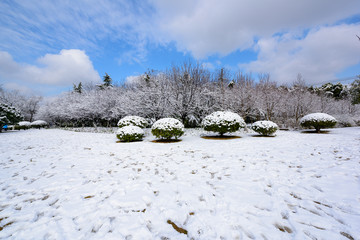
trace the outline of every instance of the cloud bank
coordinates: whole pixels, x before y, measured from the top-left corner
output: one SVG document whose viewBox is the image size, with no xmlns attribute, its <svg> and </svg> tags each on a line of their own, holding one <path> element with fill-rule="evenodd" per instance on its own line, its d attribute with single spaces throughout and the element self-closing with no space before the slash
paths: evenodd
<svg viewBox="0 0 360 240">
<path fill-rule="evenodd" d="M 324 83 L 331 80 L 336 79 L 336 74 L 344 70 L 348 67 L 360 63 L 360 43 L 354 33 L 360 29 L 360 24 L 353 24 L 349 25 L 341 25 L 328 27 L 324 27 L 310 31 L 305 38 L 299 39 L 297 35 L 289 33 L 279 36 L 272 37 L 259 40 L 255 47 L 258 51 L 258 60 L 245 64 L 239 66 L 253 72 L 266 72 L 271 74 L 272 79 L 280 83 L 290 83 L 294 81 L 298 73 L 301 73 L 305 80 L 312 84 Z"/>
<path fill-rule="evenodd" d="M 80 82 L 96 82 L 100 81 L 100 77 L 98 73 L 94 68 L 91 61 L 84 51 L 73 49 L 68 50 L 61 50 L 59 54 L 47 54 L 37 60 L 38 65 L 25 64 L 16 62 L 9 53 L 0 51 L 0 79 L 4 79 L 8 81 L 14 81 L 26 83 L 42 84 L 52 86 L 65 86 Z"/>
<path fill-rule="evenodd" d="M 305 0 L 301 1 L 291 0 L 278 0 L 274 1 L 262 0 L 255 1 L 249 0 L 230 0 L 216 1 L 218 0 L 176 1 L 156 0 L 152 1 L 156 7 L 158 14 L 157 24 L 163 33 L 159 35 L 165 41 L 175 41 L 180 50 L 191 52 L 196 58 L 205 58 L 213 54 L 226 55 L 236 50 L 244 50 L 253 46 L 255 39 L 271 37 L 275 33 L 291 31 L 298 31 L 326 24 L 332 24 L 340 20 L 359 13 L 360 5 L 358 0 L 339 1 L 317 0 L 319 1 Z"/>
<path fill-rule="evenodd" d="M 160 47 L 164 49 L 175 46 L 178 51 L 191 54 L 195 59 L 201 61 L 210 68 L 218 67 L 217 61 L 225 62 L 223 58 L 235 52 L 235 65 L 241 61 L 243 50 L 255 51 L 257 59 L 251 63 L 238 65 L 248 71 L 270 73 L 273 79 L 283 83 L 293 81 L 297 73 L 301 73 L 310 83 L 320 82 L 325 79 L 333 79 L 340 71 L 360 63 L 359 43 L 355 35 L 360 35 L 359 28 L 360 4 L 359 0 L 334 1 L 322 0 L 270 0 L 173 0 L 120 1 L 104 0 L 100 3 L 95 0 L 61 1 L 57 2 L 46 0 L 33 2 L 29 1 L 0 1 L 0 62 L 0 80 L 17 79 L 52 85 L 71 84 L 76 81 L 99 81 L 99 76 L 85 52 L 76 49 L 85 50 L 94 59 L 103 59 L 109 56 L 120 65 L 143 65 L 148 64 L 147 59 L 152 50 Z M 15 62 L 13 58 L 25 61 L 32 64 Z M 35 64 L 32 55 L 37 59 Z M 356 16 L 354 21 L 349 18 Z M 60 52 L 60 54 L 47 54 Z"/>
</svg>

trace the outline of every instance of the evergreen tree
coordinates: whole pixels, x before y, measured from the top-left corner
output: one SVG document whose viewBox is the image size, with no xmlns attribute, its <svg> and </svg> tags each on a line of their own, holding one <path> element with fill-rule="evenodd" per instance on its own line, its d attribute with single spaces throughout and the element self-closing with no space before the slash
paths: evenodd
<svg viewBox="0 0 360 240">
<path fill-rule="evenodd" d="M 104 81 L 103 86 L 106 87 L 112 87 L 112 80 L 110 76 L 106 73 L 105 72 L 105 76 L 103 78 L 103 83 Z"/>
<path fill-rule="evenodd" d="M 76 84 L 73 84 L 73 91 L 80 94 L 82 93 L 82 84 L 81 81 L 78 85 L 77 87 Z"/>
<path fill-rule="evenodd" d="M 352 84 L 351 82 L 350 92 L 352 103 L 353 104 L 360 104 L 360 75 L 357 75 L 358 79 L 356 79 Z"/>
<path fill-rule="evenodd" d="M 105 72 L 105 76 L 103 78 L 103 84 L 99 85 L 98 86 L 100 90 L 103 90 L 110 87 L 113 87 L 112 82 L 112 80 L 110 76 L 106 73 Z"/>
<path fill-rule="evenodd" d="M 17 109 L 6 104 L 0 102 L 0 132 L 1 132 L 4 125 L 11 124 L 15 124 L 22 120 L 23 118 L 21 114 Z"/>
<path fill-rule="evenodd" d="M 327 83 L 318 88 L 312 86 L 308 89 L 311 93 L 315 93 L 319 95 L 322 95 L 333 98 L 337 100 L 343 99 L 347 97 L 348 93 L 348 88 L 340 83 L 332 84 L 334 83 Z"/>
</svg>

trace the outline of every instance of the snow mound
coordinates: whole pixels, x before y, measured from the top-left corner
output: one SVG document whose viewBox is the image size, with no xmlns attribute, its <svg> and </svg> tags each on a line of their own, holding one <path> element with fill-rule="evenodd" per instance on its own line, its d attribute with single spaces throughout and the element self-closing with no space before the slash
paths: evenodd
<svg viewBox="0 0 360 240">
<path fill-rule="evenodd" d="M 136 126 L 141 128 L 145 128 L 148 124 L 148 122 L 145 118 L 137 116 L 127 116 L 121 119 L 120 119 L 117 125 L 120 127 L 129 126 Z"/>
<path fill-rule="evenodd" d="M 308 121 L 319 122 L 326 121 L 335 122 L 336 124 L 337 120 L 333 117 L 325 113 L 312 113 L 310 114 L 309 114 L 300 119 L 300 124 L 301 124 Z"/>
</svg>

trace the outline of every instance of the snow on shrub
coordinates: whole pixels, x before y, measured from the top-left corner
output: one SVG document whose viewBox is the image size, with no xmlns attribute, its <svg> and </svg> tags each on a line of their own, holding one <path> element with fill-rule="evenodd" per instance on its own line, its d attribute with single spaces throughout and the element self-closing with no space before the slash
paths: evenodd
<svg viewBox="0 0 360 240">
<path fill-rule="evenodd" d="M 119 140 L 123 142 L 126 142 L 141 141 L 145 135 L 144 130 L 137 126 L 125 126 L 117 130 L 117 132 L 116 135 Z"/>
<path fill-rule="evenodd" d="M 274 134 L 278 129 L 278 125 L 275 123 L 271 121 L 258 121 L 253 124 L 252 124 L 251 128 L 256 132 L 262 135 L 267 136 Z"/>
<path fill-rule="evenodd" d="M 337 122 L 337 120 L 333 117 L 327 114 L 323 113 L 311 113 L 313 114 L 309 114 L 300 119 L 300 123 L 302 127 L 311 128 L 309 127 L 314 127 L 316 130 L 316 132 L 320 132 L 320 129 L 323 128 L 330 128 L 335 126 Z"/>
<path fill-rule="evenodd" d="M 119 120 L 118 125 L 120 128 L 126 126 L 136 126 L 142 128 L 144 128 L 148 126 L 148 122 L 145 118 L 137 116 L 127 116 Z"/>
<path fill-rule="evenodd" d="M 225 112 L 221 111 L 217 111 L 205 117 L 202 122 L 202 127 L 207 131 L 217 132 L 221 135 L 228 132 L 234 132 L 238 130 L 240 128 L 245 128 L 246 124 L 242 117 L 235 113 L 226 111 Z"/>
<path fill-rule="evenodd" d="M 31 123 L 27 121 L 23 121 L 19 122 L 16 126 L 15 124 L 15 129 L 18 130 L 25 129 L 23 130 L 31 128 Z"/>
<path fill-rule="evenodd" d="M 28 121 L 22 121 L 17 124 L 20 126 L 25 126 L 30 127 L 31 125 L 32 124 Z"/>
<path fill-rule="evenodd" d="M 35 128 L 39 128 L 47 126 L 49 124 L 45 121 L 41 120 L 37 120 L 33 122 L 31 122 L 30 126 L 31 124 L 31 127 Z"/>
<path fill-rule="evenodd" d="M 166 139 L 171 139 L 173 136 L 176 140 L 184 134 L 184 126 L 179 120 L 172 118 L 164 118 L 155 122 L 152 127 L 151 131 L 153 135 L 157 138 Z"/>
</svg>

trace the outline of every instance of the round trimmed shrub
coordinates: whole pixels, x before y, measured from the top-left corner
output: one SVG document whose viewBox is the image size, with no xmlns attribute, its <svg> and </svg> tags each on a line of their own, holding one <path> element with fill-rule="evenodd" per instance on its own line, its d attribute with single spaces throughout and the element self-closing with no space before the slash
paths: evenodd
<svg viewBox="0 0 360 240">
<path fill-rule="evenodd" d="M 269 136 L 275 133 L 278 129 L 278 125 L 275 123 L 271 121 L 258 121 L 251 125 L 252 130 L 253 130 L 261 135 L 265 136 Z"/>
<path fill-rule="evenodd" d="M 146 128 L 148 126 L 148 122 L 145 118 L 137 116 L 127 116 L 121 119 L 120 119 L 117 125 L 121 128 L 121 127 L 130 126 L 136 126 L 142 128 Z"/>
<path fill-rule="evenodd" d="M 15 124 L 15 129 L 18 130 L 25 130 L 31 128 L 31 123 L 27 121 L 23 121 L 19 122 L 16 126 Z"/>
<path fill-rule="evenodd" d="M 335 126 L 337 122 L 337 120 L 333 117 L 330 115 L 323 113 L 311 113 L 313 114 L 309 114 L 300 119 L 300 125 L 303 127 L 307 128 L 311 128 L 311 127 L 315 128 L 316 132 L 320 132 L 320 129 L 323 128 L 331 128 Z"/>
<path fill-rule="evenodd" d="M 204 130 L 209 131 L 216 132 L 222 135 L 228 132 L 234 132 L 240 129 L 241 128 L 245 128 L 246 124 L 242 117 L 235 113 L 227 111 L 223 112 L 224 111 L 217 111 L 207 116 L 203 119 L 202 124 L 201 124 L 204 129 Z"/>
<path fill-rule="evenodd" d="M 159 120 L 154 123 L 151 129 L 151 133 L 157 138 L 164 139 L 171 139 L 173 136 L 176 140 L 184 134 L 184 126 L 179 120 L 172 118 L 164 118 Z"/>
<path fill-rule="evenodd" d="M 145 134 L 143 130 L 139 127 L 135 126 L 125 126 L 123 127 L 118 129 L 117 133 L 116 134 L 117 138 L 122 142 L 126 142 L 141 141 L 143 138 Z"/>
<path fill-rule="evenodd" d="M 45 121 L 41 120 L 38 120 L 31 122 L 31 124 L 30 124 L 32 128 L 39 128 L 48 126 L 48 123 Z"/>
</svg>

